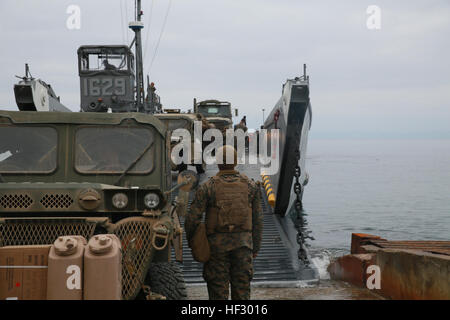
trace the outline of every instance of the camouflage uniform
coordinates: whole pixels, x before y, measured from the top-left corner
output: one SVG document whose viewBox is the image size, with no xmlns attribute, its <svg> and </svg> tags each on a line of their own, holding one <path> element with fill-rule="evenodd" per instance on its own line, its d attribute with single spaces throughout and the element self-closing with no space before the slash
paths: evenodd
<svg viewBox="0 0 450 320">
<path fill-rule="evenodd" d="M 244 122 L 242 120 L 240 123 L 234 126 L 234 130 L 241 129 L 245 132 L 249 131 L 248 130 L 248 129 Z"/>
<path fill-rule="evenodd" d="M 235 131 L 239 129 L 242 129 L 245 133 L 249 130 L 248 129 L 246 125 L 246 122 L 245 117 L 238 123 L 240 124 L 235 125 L 234 128 Z M 245 147 L 248 148 L 249 146 L 249 140 L 247 134 L 245 137 Z M 234 140 L 234 144 L 236 147 L 238 143 L 237 138 L 235 135 Z"/>
<path fill-rule="evenodd" d="M 208 292 L 210 300 L 227 300 L 229 296 L 229 286 L 231 283 L 231 299 L 238 300 L 250 299 L 250 282 L 253 276 L 253 256 L 257 254 L 260 248 L 261 243 L 263 222 L 260 204 L 260 190 L 259 185 L 245 176 L 234 170 L 221 170 L 216 176 L 227 182 L 231 182 L 243 179 L 247 181 L 248 185 L 248 203 L 251 204 L 251 219 L 252 231 L 246 232 L 214 233 L 208 235 L 211 252 L 211 257 L 209 261 L 204 264 L 203 272 L 203 276 L 208 286 Z M 199 187 L 196 193 L 185 222 L 186 233 L 188 241 L 192 238 L 197 227 L 202 222 L 203 212 L 208 212 L 208 209 L 215 206 L 216 202 L 216 188 L 214 179 L 211 178 Z M 208 214 L 206 214 L 206 220 L 208 225 Z"/>
</svg>

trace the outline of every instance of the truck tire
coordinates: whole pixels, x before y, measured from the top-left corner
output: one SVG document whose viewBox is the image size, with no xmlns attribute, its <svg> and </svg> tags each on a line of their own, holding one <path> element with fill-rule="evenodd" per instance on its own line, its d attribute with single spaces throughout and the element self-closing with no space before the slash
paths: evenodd
<svg viewBox="0 0 450 320">
<path fill-rule="evenodd" d="M 165 296 L 169 300 L 187 300 L 187 293 L 186 286 L 182 272 L 178 265 L 174 263 L 170 262 L 165 262 L 163 263 L 151 263 L 147 275 L 145 282 L 147 284 L 150 286 L 152 292 L 160 294 Z"/>
</svg>

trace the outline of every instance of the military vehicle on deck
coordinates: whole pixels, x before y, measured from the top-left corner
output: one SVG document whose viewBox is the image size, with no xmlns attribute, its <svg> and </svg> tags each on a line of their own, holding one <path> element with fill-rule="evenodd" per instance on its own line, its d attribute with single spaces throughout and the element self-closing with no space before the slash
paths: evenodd
<svg viewBox="0 0 450 320">
<path fill-rule="evenodd" d="M 198 113 L 203 115 L 207 121 L 215 125 L 215 127 L 223 132 L 227 129 L 233 128 L 233 122 L 232 118 L 233 116 L 232 112 L 231 103 L 223 101 L 223 102 L 216 100 L 205 100 L 197 103 L 196 99 L 194 99 L 194 113 Z M 235 116 L 238 116 L 238 111 L 239 110 L 235 109 Z"/>
<path fill-rule="evenodd" d="M 170 201 L 171 178 L 168 145 L 170 137 L 163 123 L 153 116 L 140 113 L 73 113 L 0 111 L 0 238 L 2 246 L 19 245 L 52 244 L 60 235 L 83 235 L 87 240 L 95 234 L 106 233 L 116 234 L 122 242 L 123 254 L 123 280 L 122 294 L 124 299 L 132 299 L 142 294 L 143 285 L 148 285 L 152 291 L 173 299 L 186 298 L 186 291 L 182 275 L 177 265 L 170 263 L 171 247 L 175 246 L 177 259 L 181 259 L 181 229 L 175 207 Z M 185 184 L 196 179 L 186 174 Z"/>
</svg>

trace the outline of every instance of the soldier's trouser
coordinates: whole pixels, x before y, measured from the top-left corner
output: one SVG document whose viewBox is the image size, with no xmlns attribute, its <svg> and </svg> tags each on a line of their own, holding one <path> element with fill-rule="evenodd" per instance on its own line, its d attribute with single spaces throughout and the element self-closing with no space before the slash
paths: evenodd
<svg viewBox="0 0 450 320">
<path fill-rule="evenodd" d="M 229 288 L 231 283 L 231 300 L 250 300 L 250 282 L 253 276 L 253 261 L 252 250 L 246 247 L 241 247 L 241 248 L 226 252 L 211 252 L 210 260 L 204 264 L 203 273 L 203 277 L 207 283 L 209 299 L 212 300 L 228 300 L 229 294 Z"/>
</svg>

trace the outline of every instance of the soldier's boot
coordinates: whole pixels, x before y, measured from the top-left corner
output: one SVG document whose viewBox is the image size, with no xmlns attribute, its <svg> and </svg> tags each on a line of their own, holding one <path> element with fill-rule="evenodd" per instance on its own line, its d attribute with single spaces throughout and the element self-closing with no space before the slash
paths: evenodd
<svg viewBox="0 0 450 320">
<path fill-rule="evenodd" d="M 229 298 L 229 284 L 227 283 L 212 283 L 211 281 L 207 283 L 207 285 L 209 300 L 228 300 Z"/>
</svg>

